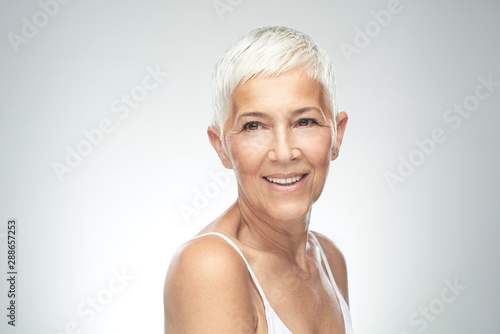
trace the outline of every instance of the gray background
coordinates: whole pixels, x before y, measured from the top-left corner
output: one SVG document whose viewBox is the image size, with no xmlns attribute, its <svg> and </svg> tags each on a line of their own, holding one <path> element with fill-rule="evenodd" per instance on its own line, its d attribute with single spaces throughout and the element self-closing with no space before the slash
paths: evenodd
<svg viewBox="0 0 500 334">
<path fill-rule="evenodd" d="M 325 190 L 313 211 L 312 228 L 330 236 L 341 247 L 348 262 L 351 311 L 355 333 L 499 333 L 499 308 L 499 166 L 500 87 L 496 87 L 459 124 L 444 119 L 454 104 L 470 103 L 481 78 L 500 82 L 500 3 L 496 1 L 403 1 L 385 26 L 377 24 L 373 13 L 390 8 L 392 1 L 219 0 L 229 7 L 219 16 L 212 0 L 196 1 L 70 1 L 44 17 L 38 1 L 1 1 L 0 122 L 0 268 L 1 333 L 161 333 L 163 329 L 162 287 L 169 261 L 175 249 L 218 215 L 235 200 L 236 181 L 225 172 L 205 135 L 211 115 L 210 77 L 214 65 L 226 48 L 252 28 L 272 24 L 288 25 L 309 34 L 331 55 L 337 71 L 339 107 L 350 115 L 341 155 L 333 164 Z M 18 272 L 17 327 L 7 326 L 6 228 L 9 217 L 18 219 Z M 103 119 L 109 119 L 113 127 L 71 173 L 64 173 L 60 182 L 51 164 L 65 163 L 68 147 L 74 150 L 85 138 L 83 131 L 95 129 Z M 148 67 L 169 73 L 123 120 L 112 109 L 113 101 L 133 91 L 139 92 Z M 418 165 L 391 188 L 386 176 L 388 172 L 397 174 L 402 159 L 413 159 Z M 438 127 L 446 138 L 428 154 L 420 153 L 416 141 L 427 140 Z M 21 36 L 25 18 L 41 27 L 16 48 L 10 41 L 11 33 Z M 356 45 L 357 30 L 372 29 L 365 45 L 349 56 L 342 49 L 342 45 Z M 452 302 L 444 303 L 441 296 L 454 296 L 444 281 L 461 285 Z M 124 270 L 124 283 L 114 278 Z M 92 299 L 97 299 L 96 310 L 90 312 Z M 219 173 L 219 184 L 210 173 Z"/>
</svg>

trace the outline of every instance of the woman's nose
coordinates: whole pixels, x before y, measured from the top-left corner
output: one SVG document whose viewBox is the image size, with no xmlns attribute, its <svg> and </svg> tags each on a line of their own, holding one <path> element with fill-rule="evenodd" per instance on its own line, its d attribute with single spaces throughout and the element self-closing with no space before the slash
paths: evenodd
<svg viewBox="0 0 500 334">
<path fill-rule="evenodd" d="M 280 128 L 275 130 L 268 156 L 271 161 L 277 161 L 284 162 L 293 160 L 297 159 L 300 155 L 300 151 L 296 144 L 296 141 L 292 132 L 291 129 Z"/>
</svg>

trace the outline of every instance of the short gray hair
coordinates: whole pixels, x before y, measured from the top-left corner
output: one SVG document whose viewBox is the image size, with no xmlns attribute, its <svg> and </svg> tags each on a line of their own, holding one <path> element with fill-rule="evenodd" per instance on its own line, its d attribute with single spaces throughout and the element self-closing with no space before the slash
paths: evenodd
<svg viewBox="0 0 500 334">
<path fill-rule="evenodd" d="M 238 85 L 243 84 L 251 78 L 276 76 L 297 69 L 301 69 L 312 79 L 317 81 L 322 85 L 324 98 L 330 111 L 335 119 L 339 113 L 336 100 L 336 89 L 334 68 L 326 52 L 315 43 L 311 37 L 291 28 L 280 26 L 269 26 L 253 30 L 239 40 L 228 49 L 216 65 L 212 81 L 213 91 L 213 101 L 214 113 L 211 125 L 215 127 L 222 135 L 222 128 L 232 104 L 232 95 Z"/>
</svg>

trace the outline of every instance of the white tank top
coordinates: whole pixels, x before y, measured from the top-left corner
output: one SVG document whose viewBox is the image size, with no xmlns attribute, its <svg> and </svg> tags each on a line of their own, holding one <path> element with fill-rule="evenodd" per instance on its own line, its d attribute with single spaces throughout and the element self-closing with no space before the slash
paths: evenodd
<svg viewBox="0 0 500 334">
<path fill-rule="evenodd" d="M 254 282 L 263 301 L 265 309 L 268 332 L 268 334 L 293 334 L 285 325 L 270 305 L 256 277 L 249 264 L 241 251 L 233 241 L 223 234 L 215 232 L 212 232 L 194 237 L 196 238 L 208 235 L 217 235 L 225 240 L 238 252 L 243 259 Z M 345 334 L 353 334 L 351 319 L 348 306 L 343 297 L 340 293 L 337 286 L 325 254 L 319 242 L 313 233 L 309 233 L 314 243 L 319 247 L 324 265 L 325 265 L 331 283 L 334 289 L 340 305 L 344 321 L 345 330 Z"/>
</svg>

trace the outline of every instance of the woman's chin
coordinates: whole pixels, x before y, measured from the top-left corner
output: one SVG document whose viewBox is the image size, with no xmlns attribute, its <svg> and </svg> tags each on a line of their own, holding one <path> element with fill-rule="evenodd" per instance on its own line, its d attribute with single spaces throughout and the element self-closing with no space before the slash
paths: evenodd
<svg viewBox="0 0 500 334">
<path fill-rule="evenodd" d="M 279 204 L 273 205 L 267 209 L 269 215 L 273 220 L 278 221 L 287 221 L 302 220 L 309 217 L 308 216 L 311 210 L 311 206 L 306 204 L 290 203 Z"/>
</svg>

